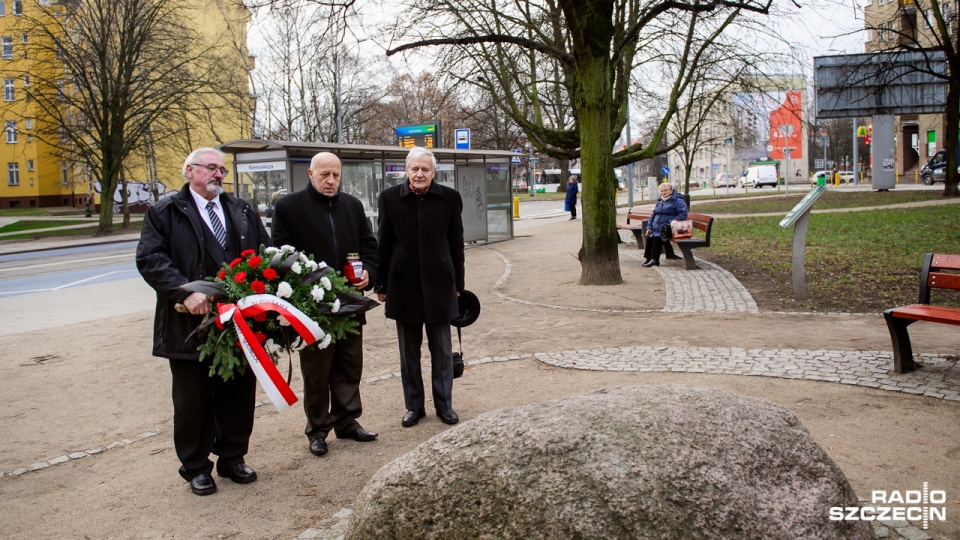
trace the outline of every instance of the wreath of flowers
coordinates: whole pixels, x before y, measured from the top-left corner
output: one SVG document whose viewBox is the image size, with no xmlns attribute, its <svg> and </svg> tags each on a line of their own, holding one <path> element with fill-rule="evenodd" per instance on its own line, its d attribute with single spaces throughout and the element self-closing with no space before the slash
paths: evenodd
<svg viewBox="0 0 960 540">
<path fill-rule="evenodd" d="M 358 333 L 359 322 L 348 316 L 369 309 L 371 301 L 365 298 L 344 278 L 322 261 L 318 262 L 287 244 L 278 248 L 261 246 L 259 252 L 251 249 L 242 252 L 238 258 L 224 265 L 216 276 L 183 286 L 190 290 L 200 290 L 214 296 L 220 304 L 235 304 L 243 298 L 253 295 L 274 295 L 288 302 L 319 324 L 325 335 L 322 340 L 309 346 L 322 349 L 339 340 L 349 333 Z M 200 360 L 212 358 L 210 376 L 218 375 L 225 380 L 232 379 L 236 370 L 245 373 L 247 362 L 233 324 L 216 324 L 219 305 L 200 328 L 208 329 L 206 340 L 199 346 Z M 257 315 L 246 320 L 257 340 L 276 365 L 282 352 L 288 353 L 305 348 L 304 342 L 282 315 L 271 312 Z M 351 303 L 355 309 L 342 309 L 344 303 Z M 357 302 L 367 308 L 356 308 Z"/>
</svg>

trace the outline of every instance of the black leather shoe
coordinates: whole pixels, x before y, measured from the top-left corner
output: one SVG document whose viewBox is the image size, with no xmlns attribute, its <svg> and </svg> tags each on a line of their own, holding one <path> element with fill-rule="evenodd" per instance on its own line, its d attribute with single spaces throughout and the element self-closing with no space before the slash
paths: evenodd
<svg viewBox="0 0 960 540">
<path fill-rule="evenodd" d="M 401 423 L 403 427 L 410 427 L 414 426 L 418 423 L 421 418 L 425 417 L 425 412 L 422 408 L 421 410 L 417 411 L 408 410 L 402 418 Z"/>
<path fill-rule="evenodd" d="M 203 496 L 215 493 L 217 491 L 217 487 L 213 478 L 210 473 L 201 473 L 190 480 L 191 491 L 198 496 Z"/>
<path fill-rule="evenodd" d="M 343 435 L 337 435 L 338 438 L 351 439 L 360 442 L 370 442 L 376 440 L 378 434 L 374 432 L 369 431 L 361 427 L 350 433 Z"/>
<path fill-rule="evenodd" d="M 312 454 L 316 456 L 320 456 L 325 455 L 328 451 L 328 447 L 324 439 L 320 438 L 314 438 L 309 441 L 309 449 Z"/>
<path fill-rule="evenodd" d="M 642 266 L 647 267 L 658 266 L 660 265 L 659 261 L 654 260 L 650 260 L 650 261 L 643 263 Z"/>
<path fill-rule="evenodd" d="M 244 484 L 251 483 L 257 480 L 257 473 L 250 467 L 246 464 L 241 462 L 233 465 L 225 469 L 218 468 L 217 472 L 220 477 L 229 478 L 234 482 L 240 484 Z"/>
<path fill-rule="evenodd" d="M 440 417 L 441 421 L 447 424 L 453 425 L 459 422 L 459 418 L 456 412 L 451 409 L 443 411 L 437 411 L 437 416 Z"/>
</svg>

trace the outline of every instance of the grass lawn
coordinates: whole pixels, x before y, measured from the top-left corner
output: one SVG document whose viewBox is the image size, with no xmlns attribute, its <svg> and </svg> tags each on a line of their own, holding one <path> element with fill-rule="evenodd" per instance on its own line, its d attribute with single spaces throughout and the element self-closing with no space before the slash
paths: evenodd
<svg viewBox="0 0 960 540">
<path fill-rule="evenodd" d="M 19 231 L 24 231 L 54 227 L 74 225 L 78 225 L 82 223 L 76 220 L 31 220 L 27 221 L 19 221 L 0 228 L 0 233 L 7 233 Z"/>
<path fill-rule="evenodd" d="M 715 262 L 734 274 L 753 294 L 762 310 L 876 312 L 898 305 L 916 302 L 923 256 L 927 252 L 960 254 L 960 204 L 928 207 L 887 209 L 811 215 L 806 242 L 805 263 L 807 301 L 794 301 L 792 289 L 792 252 L 793 228 L 783 229 L 779 225 L 782 216 L 729 218 L 720 218 L 713 226 L 710 248 L 696 250 L 696 256 Z M 883 200 L 892 202 L 894 193 L 850 193 L 831 201 L 829 192 L 821 200 L 826 199 L 824 206 L 843 207 L 880 205 Z M 960 306 L 960 294 L 934 290 L 933 303 Z M 723 213 L 741 213 L 756 201 L 743 201 L 743 205 L 731 205 L 724 208 Z M 914 193 L 901 192 L 895 195 L 907 197 Z M 756 212 L 773 211 L 769 205 Z M 708 212 L 706 204 L 697 211 Z M 792 206 L 786 204 L 783 214 Z M 819 200 L 814 208 L 821 208 Z"/>
</svg>

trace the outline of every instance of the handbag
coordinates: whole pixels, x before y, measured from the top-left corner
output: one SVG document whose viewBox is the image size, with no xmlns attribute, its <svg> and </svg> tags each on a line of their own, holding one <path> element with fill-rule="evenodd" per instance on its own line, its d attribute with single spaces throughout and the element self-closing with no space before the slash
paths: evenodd
<svg viewBox="0 0 960 540">
<path fill-rule="evenodd" d="M 672 230 L 672 238 L 675 240 L 689 238 L 693 236 L 692 228 L 693 230 L 692 220 L 678 220 L 669 224 Z"/>
<path fill-rule="evenodd" d="M 570 204 L 567 202 L 565 202 L 564 205 L 564 210 L 565 212 L 569 212 L 570 210 Z"/>
</svg>

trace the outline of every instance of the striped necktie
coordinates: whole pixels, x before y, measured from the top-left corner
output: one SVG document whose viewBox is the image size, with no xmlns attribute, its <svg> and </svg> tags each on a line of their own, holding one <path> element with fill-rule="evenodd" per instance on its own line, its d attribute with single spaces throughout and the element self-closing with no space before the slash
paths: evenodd
<svg viewBox="0 0 960 540">
<path fill-rule="evenodd" d="M 214 210 L 215 204 L 213 201 L 209 201 L 206 206 L 208 213 L 212 229 L 213 232 L 221 246 L 221 247 L 225 247 L 226 237 L 225 229 L 221 221 Z"/>
</svg>

